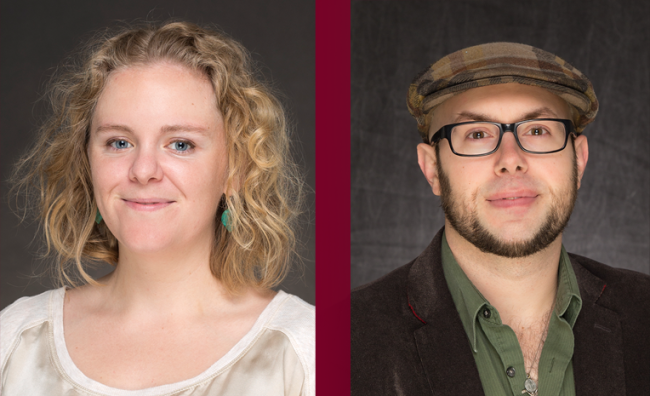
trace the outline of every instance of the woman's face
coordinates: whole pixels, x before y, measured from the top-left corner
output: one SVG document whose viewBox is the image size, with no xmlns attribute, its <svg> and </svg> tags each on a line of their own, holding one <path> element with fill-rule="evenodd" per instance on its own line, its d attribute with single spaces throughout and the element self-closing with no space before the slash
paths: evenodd
<svg viewBox="0 0 650 396">
<path fill-rule="evenodd" d="M 101 215 L 111 231 L 119 241 L 121 254 L 124 248 L 134 252 L 153 253 L 170 249 L 175 252 L 193 248 L 200 244 L 212 244 L 219 201 L 224 192 L 227 175 L 227 161 L 226 138 L 222 116 L 218 110 L 215 95 L 211 84 L 206 77 L 183 66 L 164 62 L 145 66 L 130 67 L 111 73 L 97 104 L 92 121 L 88 150 L 95 196 Z"/>
</svg>

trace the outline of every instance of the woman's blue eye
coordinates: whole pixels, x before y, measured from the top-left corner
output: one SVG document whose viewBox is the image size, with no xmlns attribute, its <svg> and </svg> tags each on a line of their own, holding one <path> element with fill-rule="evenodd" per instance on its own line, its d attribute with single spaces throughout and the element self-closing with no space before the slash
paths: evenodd
<svg viewBox="0 0 650 396">
<path fill-rule="evenodd" d="M 172 148 L 177 151 L 182 152 L 189 150 L 192 147 L 190 143 L 185 141 L 176 141 L 172 143 Z"/>
<path fill-rule="evenodd" d="M 121 140 L 116 140 L 111 142 L 110 144 L 113 148 L 120 149 L 125 149 L 131 147 L 131 145 L 128 141 L 120 139 Z"/>
</svg>

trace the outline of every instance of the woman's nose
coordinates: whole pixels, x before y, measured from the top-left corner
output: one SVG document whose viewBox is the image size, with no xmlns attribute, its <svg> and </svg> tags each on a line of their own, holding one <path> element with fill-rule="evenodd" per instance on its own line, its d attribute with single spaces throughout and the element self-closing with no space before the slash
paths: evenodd
<svg viewBox="0 0 650 396">
<path fill-rule="evenodd" d="M 133 163 L 132 163 L 129 176 L 132 181 L 135 181 L 141 184 L 147 184 L 151 181 L 162 180 L 162 169 L 159 162 L 157 150 L 153 147 L 140 146 L 135 150 Z"/>
</svg>

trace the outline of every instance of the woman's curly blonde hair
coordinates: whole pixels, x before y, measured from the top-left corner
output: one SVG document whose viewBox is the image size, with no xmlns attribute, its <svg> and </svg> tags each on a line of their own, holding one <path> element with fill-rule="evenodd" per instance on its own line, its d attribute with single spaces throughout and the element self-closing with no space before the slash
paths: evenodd
<svg viewBox="0 0 650 396">
<path fill-rule="evenodd" d="M 230 197 L 223 199 L 217 217 L 227 206 L 230 232 L 217 221 L 211 259 L 211 272 L 233 293 L 247 286 L 268 288 L 278 284 L 286 275 L 295 245 L 293 225 L 300 208 L 303 182 L 289 153 L 289 138 L 284 112 L 279 102 L 257 78 L 248 53 L 239 43 L 221 33 L 186 22 L 173 22 L 158 26 L 148 24 L 105 33 L 92 41 L 82 53 L 82 62 L 70 66 L 67 71 L 52 80 L 47 98 L 52 107 L 52 114 L 41 127 L 39 139 L 33 149 L 19 161 L 13 176 L 14 190 L 19 196 L 33 197 L 40 214 L 47 244 L 47 252 L 56 252 L 58 265 L 56 272 L 60 283 L 73 286 L 80 282 L 96 283 L 84 269 L 84 263 L 103 261 L 117 266 L 119 254 L 117 241 L 103 221 L 98 225 L 95 221 L 97 210 L 86 147 L 94 109 L 111 72 L 124 68 L 161 62 L 173 62 L 203 73 L 212 83 L 227 135 L 228 165 L 227 191 L 232 191 Z"/>
</svg>

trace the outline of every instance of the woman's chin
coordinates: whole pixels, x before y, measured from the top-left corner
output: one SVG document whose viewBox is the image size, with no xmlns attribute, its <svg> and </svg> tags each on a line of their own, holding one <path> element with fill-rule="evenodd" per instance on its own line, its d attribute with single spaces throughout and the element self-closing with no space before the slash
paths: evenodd
<svg viewBox="0 0 650 396">
<path fill-rule="evenodd" d="M 179 239 L 167 234 L 162 234 L 159 229 L 158 232 L 138 233 L 137 234 L 129 233 L 126 235 L 117 237 L 119 244 L 120 252 L 124 253 L 126 251 L 136 254 L 157 254 L 169 252 L 178 251 L 178 246 Z"/>
</svg>

